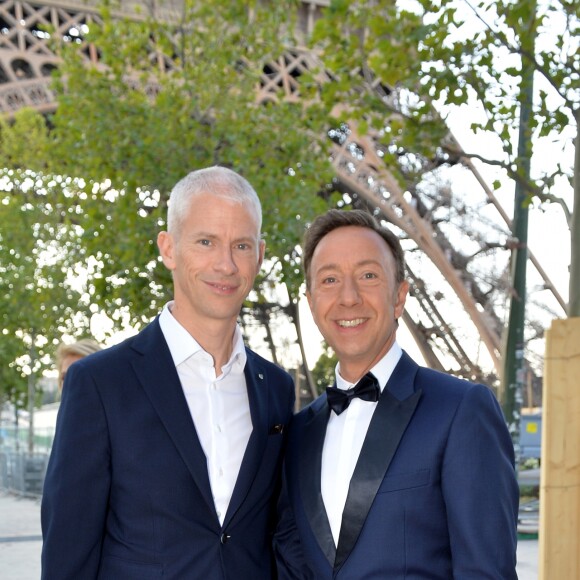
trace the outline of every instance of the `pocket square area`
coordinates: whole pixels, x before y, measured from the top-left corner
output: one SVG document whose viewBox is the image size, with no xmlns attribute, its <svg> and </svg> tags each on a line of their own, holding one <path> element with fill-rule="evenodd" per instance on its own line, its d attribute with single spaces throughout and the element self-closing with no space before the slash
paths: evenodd
<svg viewBox="0 0 580 580">
<path fill-rule="evenodd" d="M 274 425 L 270 428 L 269 433 L 270 435 L 275 434 L 282 434 L 284 429 L 284 425 L 282 424 L 278 424 Z"/>
</svg>

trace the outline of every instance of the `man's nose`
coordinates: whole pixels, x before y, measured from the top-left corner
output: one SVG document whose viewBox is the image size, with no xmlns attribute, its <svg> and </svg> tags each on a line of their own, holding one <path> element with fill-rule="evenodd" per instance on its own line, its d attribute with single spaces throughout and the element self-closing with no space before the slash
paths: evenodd
<svg viewBox="0 0 580 580">
<path fill-rule="evenodd" d="M 228 274 L 232 274 L 237 272 L 238 268 L 231 248 L 223 248 L 220 252 L 215 264 L 215 268 L 219 271 Z"/>
<path fill-rule="evenodd" d="M 358 287 L 356 281 L 350 278 L 346 277 L 343 282 L 341 287 L 340 298 L 341 304 L 345 306 L 353 306 L 360 303 L 361 299 Z"/>
</svg>

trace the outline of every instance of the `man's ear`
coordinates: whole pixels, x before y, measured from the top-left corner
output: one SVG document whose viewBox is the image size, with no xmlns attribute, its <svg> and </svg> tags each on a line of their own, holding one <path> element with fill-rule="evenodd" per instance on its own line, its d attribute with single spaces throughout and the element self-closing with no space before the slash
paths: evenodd
<svg viewBox="0 0 580 580">
<path fill-rule="evenodd" d="M 257 270 L 259 271 L 262 265 L 265 255 L 266 242 L 262 239 L 261 238 L 259 242 L 258 253 L 258 266 Z"/>
<path fill-rule="evenodd" d="M 305 291 L 305 295 L 309 305 L 311 312 L 312 310 L 312 299 L 310 291 L 308 289 Z"/>
<path fill-rule="evenodd" d="M 406 299 L 409 289 L 409 282 L 405 280 L 400 283 L 396 293 L 395 307 L 394 308 L 395 319 L 399 319 L 402 315 L 404 310 Z"/>
<path fill-rule="evenodd" d="M 171 271 L 175 269 L 175 261 L 174 256 L 175 246 L 173 237 L 170 233 L 163 231 L 158 234 L 157 241 L 158 248 L 164 264 Z"/>
</svg>

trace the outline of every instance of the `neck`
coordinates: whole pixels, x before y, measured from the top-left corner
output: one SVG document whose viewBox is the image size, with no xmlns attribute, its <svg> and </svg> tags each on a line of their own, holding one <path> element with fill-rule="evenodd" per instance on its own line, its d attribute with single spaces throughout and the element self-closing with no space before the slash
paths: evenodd
<svg viewBox="0 0 580 580">
<path fill-rule="evenodd" d="M 342 378 L 351 383 L 355 383 L 374 367 L 387 353 L 391 348 L 395 341 L 395 336 L 393 335 L 390 340 L 386 342 L 382 349 L 376 354 L 372 360 L 339 360 L 339 371 Z"/>
<path fill-rule="evenodd" d="M 233 340 L 236 327 L 237 318 L 229 320 L 215 320 L 215 319 L 199 321 L 188 318 L 182 316 L 182 312 L 174 305 L 170 312 L 174 317 L 188 332 L 208 354 L 212 356 L 214 363 L 214 368 L 217 376 L 222 374 L 221 368 L 228 362 L 232 354 L 233 348 Z"/>
<path fill-rule="evenodd" d="M 365 367 L 366 370 L 360 371 L 360 368 L 354 367 L 349 366 L 345 367 L 340 363 L 339 370 L 340 376 L 349 383 L 355 384 L 373 367 Z"/>
<path fill-rule="evenodd" d="M 233 338 L 233 330 L 229 337 L 224 340 L 226 341 L 203 340 L 199 340 L 195 337 L 197 341 L 204 350 L 211 355 L 213 359 L 216 376 L 220 376 L 222 373 L 222 368 L 231 358 L 233 347 L 232 348 Z"/>
</svg>

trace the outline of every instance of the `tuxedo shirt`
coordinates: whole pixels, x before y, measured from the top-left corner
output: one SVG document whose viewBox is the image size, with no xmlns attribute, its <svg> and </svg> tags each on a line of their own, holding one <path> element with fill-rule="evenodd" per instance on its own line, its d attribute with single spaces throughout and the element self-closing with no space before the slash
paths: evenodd
<svg viewBox="0 0 580 580">
<path fill-rule="evenodd" d="M 237 325 L 234 332 L 232 353 L 230 359 L 221 369 L 221 374 L 216 376 L 213 359 L 172 315 L 170 302 L 164 308 L 160 316 L 159 323 L 174 362 L 201 445 L 207 459 L 207 466 L 211 489 L 218 518 L 222 525 L 237 480 L 240 468 L 252 429 L 247 388 L 244 373 L 247 358 L 241 331 Z"/>
<path fill-rule="evenodd" d="M 360 398 L 353 398 L 345 411 L 338 415 L 333 411 L 330 412 L 322 454 L 321 483 L 321 492 L 336 547 L 338 543 L 343 513 L 350 483 L 371 420 L 378 402 L 360 400 Z M 395 342 L 387 353 L 370 371 L 377 379 L 382 392 L 402 354 L 400 346 Z M 335 369 L 337 388 L 345 390 L 352 388 L 355 383 L 349 383 L 340 374 L 340 362 Z"/>
</svg>

